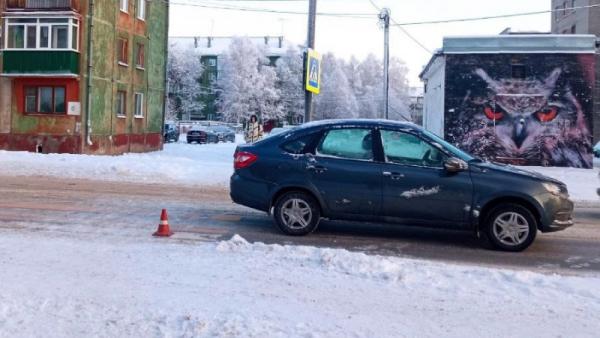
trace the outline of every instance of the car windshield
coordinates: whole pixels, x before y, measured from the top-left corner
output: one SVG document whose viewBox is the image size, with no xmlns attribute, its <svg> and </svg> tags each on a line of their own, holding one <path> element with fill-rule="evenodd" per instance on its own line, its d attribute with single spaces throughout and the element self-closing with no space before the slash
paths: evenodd
<svg viewBox="0 0 600 338">
<path fill-rule="evenodd" d="M 433 141 L 439 144 L 444 148 L 451 153 L 456 157 L 468 162 L 470 161 L 477 160 L 477 158 L 458 148 L 446 141 L 440 137 L 426 130 L 423 130 L 423 134 L 425 135 Z"/>
</svg>

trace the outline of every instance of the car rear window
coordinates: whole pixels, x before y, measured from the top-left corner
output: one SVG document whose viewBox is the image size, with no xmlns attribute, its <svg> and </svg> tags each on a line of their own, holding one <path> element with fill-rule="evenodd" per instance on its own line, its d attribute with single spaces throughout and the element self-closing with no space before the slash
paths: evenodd
<svg viewBox="0 0 600 338">
<path fill-rule="evenodd" d="M 308 145 L 313 141 L 317 133 L 312 133 L 310 134 L 304 135 L 288 141 L 284 142 L 280 147 L 286 152 L 292 154 L 304 154 Z"/>
</svg>

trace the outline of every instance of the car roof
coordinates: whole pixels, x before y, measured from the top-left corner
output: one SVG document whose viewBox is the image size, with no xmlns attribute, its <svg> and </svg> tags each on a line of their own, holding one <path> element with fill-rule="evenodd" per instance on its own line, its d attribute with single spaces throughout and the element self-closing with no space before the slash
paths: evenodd
<svg viewBox="0 0 600 338">
<path fill-rule="evenodd" d="M 309 122 L 298 127 L 300 129 L 319 129 L 323 127 L 345 126 L 368 127 L 386 127 L 404 128 L 417 130 L 421 128 L 411 122 L 406 122 L 396 121 L 381 119 L 338 119 L 336 120 L 321 120 L 317 121 Z"/>
</svg>

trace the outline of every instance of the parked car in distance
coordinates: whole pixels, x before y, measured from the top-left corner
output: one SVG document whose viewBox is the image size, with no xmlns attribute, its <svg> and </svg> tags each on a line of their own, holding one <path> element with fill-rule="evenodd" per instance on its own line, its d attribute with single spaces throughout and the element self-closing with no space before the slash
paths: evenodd
<svg viewBox="0 0 600 338">
<path fill-rule="evenodd" d="M 200 144 L 211 143 L 218 143 L 218 137 L 216 133 L 209 129 L 205 127 L 197 126 L 193 126 L 187 133 L 187 144 L 195 142 Z"/>
<path fill-rule="evenodd" d="M 219 125 L 215 126 L 211 126 L 207 128 L 217 134 L 219 143 L 220 142 L 235 142 L 236 134 L 235 136 L 235 131 L 228 127 L 226 126 Z"/>
<path fill-rule="evenodd" d="M 599 142 L 594 146 L 593 150 L 594 156 L 600 158 L 600 142 Z"/>
<path fill-rule="evenodd" d="M 180 135 L 179 130 L 176 124 L 172 123 L 165 123 L 164 130 L 164 141 L 165 143 L 172 142 L 178 142 Z"/>
<path fill-rule="evenodd" d="M 485 162 L 462 151 L 435 135 L 413 124 L 381 120 L 338 120 L 313 122 L 251 144 L 237 146 L 234 157 L 234 172 L 230 181 L 230 194 L 233 202 L 270 213 L 280 230 L 289 235 L 305 235 L 314 231 L 321 219 L 379 221 L 421 226 L 442 227 L 473 232 L 497 249 L 509 251 L 522 251 L 534 241 L 538 230 L 548 232 L 562 230 L 572 225 L 573 204 L 564 183 L 540 174 L 505 165 Z"/>
</svg>

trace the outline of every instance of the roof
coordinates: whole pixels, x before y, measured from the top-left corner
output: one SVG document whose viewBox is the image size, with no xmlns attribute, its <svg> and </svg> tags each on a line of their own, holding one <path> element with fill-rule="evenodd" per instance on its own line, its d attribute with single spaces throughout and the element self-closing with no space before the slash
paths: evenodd
<svg viewBox="0 0 600 338">
<path fill-rule="evenodd" d="M 442 50 L 438 50 L 440 49 L 436 50 L 428 62 L 423 68 L 423 69 L 419 74 L 419 78 L 422 79 L 423 79 L 424 76 L 429 70 L 438 57 L 442 56 L 443 54 Z"/>
<path fill-rule="evenodd" d="M 508 53 L 512 54 L 523 53 L 533 54 L 537 53 L 542 54 L 555 54 L 559 53 L 568 54 L 596 54 L 597 39 L 595 35 L 551 34 L 500 34 L 502 35 L 480 36 L 464 36 L 444 37 L 443 42 L 443 49 L 437 49 L 419 75 L 421 80 L 434 63 L 438 57 L 448 54 L 497 54 Z"/>
<path fill-rule="evenodd" d="M 595 35 L 533 34 L 518 34 L 514 35 L 472 36 L 467 36 L 445 37 L 443 41 L 443 54 L 463 54 L 486 53 L 588 53 L 592 54 L 595 53 L 596 39 Z"/>
<path fill-rule="evenodd" d="M 194 48 L 199 55 L 211 55 L 218 56 L 224 54 L 227 50 L 234 36 L 190 36 L 188 37 L 169 37 L 169 44 L 175 47 Z M 281 56 L 286 52 L 291 43 L 282 36 L 245 36 L 258 45 L 262 45 L 266 47 L 267 56 Z"/>
</svg>

